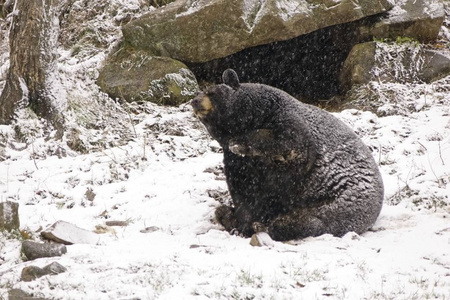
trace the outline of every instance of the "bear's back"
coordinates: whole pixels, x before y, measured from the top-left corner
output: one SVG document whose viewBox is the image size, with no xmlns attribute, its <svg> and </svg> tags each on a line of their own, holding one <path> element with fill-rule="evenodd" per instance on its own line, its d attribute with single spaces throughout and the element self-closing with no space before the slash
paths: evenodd
<svg viewBox="0 0 450 300">
<path fill-rule="evenodd" d="M 370 151 L 350 128 L 331 114 L 316 107 L 302 103 L 283 91 L 262 84 L 240 83 L 237 74 L 232 70 L 226 70 L 223 75 L 224 84 L 215 87 L 210 91 L 193 100 L 194 109 L 210 132 L 220 142 L 224 152 L 224 171 L 234 206 L 216 210 L 216 218 L 230 231 L 235 229 L 248 236 L 255 231 L 254 222 L 267 226 L 268 231 L 272 238 L 279 240 L 286 240 L 330 233 L 339 237 L 350 231 L 361 233 L 367 230 L 375 221 L 382 207 L 383 195 L 383 186 L 380 173 Z"/>
<path fill-rule="evenodd" d="M 270 126 L 278 126 L 281 131 L 293 131 L 292 135 L 297 135 L 302 139 L 308 139 L 315 152 L 312 170 L 307 183 L 303 186 L 304 190 L 302 194 L 312 202 L 319 201 L 323 198 L 329 198 L 331 193 L 335 196 L 342 195 L 349 198 L 355 197 L 354 193 L 364 193 L 366 189 L 368 194 L 380 195 L 376 201 L 382 201 L 383 193 L 382 179 L 370 150 L 354 132 L 351 128 L 330 113 L 311 105 L 303 103 L 286 93 L 270 86 L 249 83 L 247 87 L 254 93 L 255 89 L 260 93 L 259 97 L 270 97 L 278 104 L 270 119 Z M 352 186 L 360 186 L 353 189 Z"/>
<path fill-rule="evenodd" d="M 329 113 L 318 108 L 308 105 L 300 104 L 299 111 L 292 113 L 299 113 L 298 115 L 303 117 L 303 121 L 309 129 L 317 152 L 314 170 L 310 176 L 305 193 L 312 197 L 325 198 L 329 198 L 331 193 L 335 197 L 341 196 L 353 201 L 367 193 L 367 196 L 373 197 L 379 195 L 375 201 L 381 201 L 384 194 L 382 180 L 378 168 L 370 150 L 353 131 L 353 130 L 340 120 Z"/>
</svg>

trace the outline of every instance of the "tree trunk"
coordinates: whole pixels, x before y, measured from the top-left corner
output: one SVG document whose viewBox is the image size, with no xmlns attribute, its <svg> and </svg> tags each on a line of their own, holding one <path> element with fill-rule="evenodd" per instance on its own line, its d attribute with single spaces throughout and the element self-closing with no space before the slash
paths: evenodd
<svg viewBox="0 0 450 300">
<path fill-rule="evenodd" d="M 49 75 L 56 69 L 55 56 L 57 37 L 57 29 L 55 29 L 55 18 L 59 17 L 57 6 L 61 6 L 62 1 L 54 0 L 16 0 L 15 4 L 9 38 L 10 48 L 10 65 L 4 88 L 0 97 L 0 124 L 7 124 L 12 122 L 17 109 L 29 106 L 37 115 L 48 120 L 54 125 L 62 125 L 61 114 L 55 108 L 54 102 L 55 98 L 51 93 L 48 83 Z"/>
<path fill-rule="evenodd" d="M 0 0 L 0 18 L 5 18 L 12 10 L 12 9 L 14 2 L 13 0 Z"/>
</svg>

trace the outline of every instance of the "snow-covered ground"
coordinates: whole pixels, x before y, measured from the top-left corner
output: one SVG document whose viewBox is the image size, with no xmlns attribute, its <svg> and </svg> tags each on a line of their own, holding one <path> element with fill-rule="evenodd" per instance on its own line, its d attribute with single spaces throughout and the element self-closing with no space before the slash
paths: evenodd
<svg viewBox="0 0 450 300">
<path fill-rule="evenodd" d="M 9 148 L 5 151 L 8 159 L 0 163 L 0 191 L 3 200 L 11 199 L 20 203 L 21 227 L 35 233 L 61 219 L 87 229 L 101 231 L 99 245 L 71 245 L 63 257 L 24 262 L 20 258 L 20 241 L 3 237 L 0 241 L 0 295 L 4 296 L 8 288 L 20 288 L 35 295 L 58 299 L 205 299 L 209 298 L 236 299 L 320 299 L 324 298 L 353 299 L 397 299 L 450 298 L 450 210 L 449 206 L 450 182 L 450 113 L 447 99 L 445 104 L 435 103 L 407 117 L 394 116 L 378 118 L 372 113 L 349 110 L 336 114 L 353 127 L 367 144 L 374 148 L 374 157 L 379 161 L 386 189 L 386 201 L 380 216 L 372 231 L 359 236 L 351 233 L 340 239 L 327 235 L 290 243 L 275 243 L 275 247 L 251 247 L 248 239 L 230 235 L 211 221 L 214 209 L 219 203 L 208 195 L 208 190 L 226 190 L 222 175 L 210 171 L 220 165 L 222 156 L 188 108 L 164 109 L 148 105 L 148 113 L 142 113 L 142 119 L 135 127 L 137 137 L 123 146 L 83 155 L 68 152 L 65 158 L 38 152 L 49 147 L 44 140 L 38 139 L 24 150 L 18 151 Z M 22 268 L 31 264 L 42 266 L 56 260 L 69 269 L 66 273 L 44 277 L 32 282 L 19 281 Z M 106 220 L 128 221 L 128 226 L 108 228 L 104 225 Z M 89 187 L 96 195 L 93 201 L 86 200 L 85 193 Z M 155 225 L 159 230 L 147 233 L 140 231 Z"/>
<path fill-rule="evenodd" d="M 99 128 L 83 129 L 78 139 L 91 142 L 97 139 L 101 145 L 82 154 L 69 150 L 66 137 L 60 141 L 46 137 L 55 133 L 45 131 L 43 123 L 38 120 L 20 120 L 19 125 L 23 140 L 12 139 L 17 134 L 11 126 L 0 126 L 0 137 L 9 141 L 4 151 L 0 151 L 0 201 L 11 200 L 18 202 L 22 229 L 39 239 L 39 232 L 60 219 L 99 233 L 98 245 L 71 245 L 64 256 L 24 262 L 20 254 L 21 238 L 0 233 L 0 299 L 7 298 L 8 289 L 19 288 L 38 297 L 53 299 L 414 299 L 450 299 L 450 76 L 430 85 L 390 86 L 391 90 L 408 95 L 409 115 L 377 117 L 374 113 L 350 110 L 334 114 L 352 127 L 372 150 L 383 176 L 386 198 L 379 218 L 372 230 L 360 236 L 352 233 L 340 238 L 328 235 L 285 243 L 275 242 L 274 247 L 252 247 L 248 239 L 231 235 L 212 222 L 214 210 L 219 204 L 210 191 L 226 191 L 226 185 L 220 170 L 222 155 L 216 142 L 211 140 L 188 106 L 173 108 L 158 107 L 151 104 L 130 105 L 125 112 L 99 91 L 94 82 L 98 67 L 105 56 L 100 50 L 84 48 L 78 55 L 61 50 L 58 63 L 59 81 L 58 85 L 69 106 L 94 100 L 102 102 L 91 113 L 102 123 L 103 107 L 117 109 L 117 125 L 127 129 L 108 128 L 106 120 Z M 27 282 L 19 281 L 22 268 L 31 265 L 44 266 L 56 260 L 67 268 L 67 272 Z M 127 221 L 126 227 L 107 227 L 105 221 Z M 117 132 L 127 132 L 128 140 L 113 142 Z M 96 194 L 92 201 L 85 194 L 89 189 Z M 79 121 L 78 117 L 67 114 L 67 121 Z M 125 18 L 128 11 L 124 9 L 115 16 Z M 114 145 L 101 151 L 107 143 Z M 125 7 L 124 1 L 114 1 Z M 7 64 L 4 53 L 1 62 Z"/>
</svg>

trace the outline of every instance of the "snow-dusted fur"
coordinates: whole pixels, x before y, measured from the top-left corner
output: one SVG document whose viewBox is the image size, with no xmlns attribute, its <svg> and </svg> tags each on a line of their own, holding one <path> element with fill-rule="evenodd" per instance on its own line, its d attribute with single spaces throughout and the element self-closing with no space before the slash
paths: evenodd
<svg viewBox="0 0 450 300">
<path fill-rule="evenodd" d="M 351 231 L 362 233 L 371 227 L 379 215 L 383 200 L 383 183 L 377 166 L 370 151 L 349 127 L 332 115 L 318 108 L 300 102 L 283 91 L 261 84 L 241 84 L 234 70 L 226 70 L 223 75 L 224 84 L 214 86 L 193 101 L 194 110 L 201 111 L 204 98 L 210 102 L 209 111 L 200 118 L 210 133 L 223 146 L 225 173 L 234 208 L 220 207 L 217 211 L 217 217 L 227 230 L 237 229 L 241 233 L 248 236 L 255 232 L 255 227 L 267 227 L 272 238 L 276 240 L 288 240 L 321 235 L 327 233 L 339 236 Z"/>
</svg>

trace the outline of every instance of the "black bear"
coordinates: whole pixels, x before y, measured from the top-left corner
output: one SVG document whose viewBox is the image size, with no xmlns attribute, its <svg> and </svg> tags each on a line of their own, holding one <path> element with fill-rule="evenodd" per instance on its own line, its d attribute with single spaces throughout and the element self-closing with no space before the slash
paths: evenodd
<svg viewBox="0 0 450 300">
<path fill-rule="evenodd" d="M 281 241 L 321 235 L 327 233 L 340 237 L 348 232 L 363 233 L 373 225 L 381 210 L 384 190 L 381 176 L 370 151 L 349 127 L 329 113 L 316 107 L 302 103 L 283 91 L 263 84 L 240 83 L 234 70 L 228 69 L 222 75 L 223 83 L 209 88 L 191 101 L 194 112 L 205 126 L 212 137 L 217 140 L 223 149 L 224 157 L 224 170 L 233 206 L 220 206 L 216 211 L 216 219 L 229 231 L 236 230 L 247 237 L 258 231 L 267 231 L 273 239 Z"/>
</svg>

